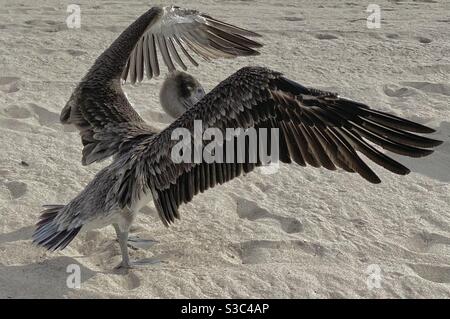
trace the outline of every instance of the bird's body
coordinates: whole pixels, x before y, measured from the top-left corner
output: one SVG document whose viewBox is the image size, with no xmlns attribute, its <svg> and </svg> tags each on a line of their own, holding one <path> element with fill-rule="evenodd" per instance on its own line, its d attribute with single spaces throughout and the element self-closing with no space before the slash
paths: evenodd
<svg viewBox="0 0 450 319">
<path fill-rule="evenodd" d="M 153 198 L 152 188 L 144 186 L 134 194 L 136 199 L 126 205 L 121 205 L 113 190 L 125 172 L 124 168 L 116 163 L 135 163 L 138 156 L 152 144 L 152 139 L 158 132 L 144 121 L 133 108 L 122 89 L 122 81 L 141 82 L 146 74 L 148 78 L 160 76 L 160 67 L 158 59 L 158 49 L 170 73 L 161 90 L 161 105 L 166 112 L 173 117 L 177 117 L 201 99 L 205 93 L 199 82 L 189 74 L 177 71 L 173 61 L 183 69 L 187 68 L 181 57 L 180 51 L 194 66 L 198 65 L 188 50 L 207 60 L 260 54 L 253 49 L 262 46 L 246 36 L 260 36 L 255 33 L 220 21 L 194 10 L 189 10 L 173 7 L 153 7 L 141 16 L 124 31 L 96 60 L 74 91 L 62 111 L 60 119 L 62 123 L 74 125 L 79 129 L 83 145 L 82 164 L 87 165 L 113 156 L 113 163 L 100 171 L 78 196 L 65 205 L 46 206 L 33 236 L 34 242 L 51 250 L 62 249 L 81 231 L 114 224 L 120 242 L 123 258 L 121 265 L 125 267 L 131 266 L 128 257 L 126 242 L 129 228 L 139 210 Z"/>
<path fill-rule="evenodd" d="M 380 183 L 378 176 L 359 156 L 357 152 L 394 173 L 404 175 L 409 173 L 408 169 L 377 149 L 374 144 L 398 154 L 415 157 L 427 156 L 441 142 L 414 133 L 432 133 L 430 128 L 395 116 L 374 110 L 361 103 L 343 98 L 336 94 L 305 87 L 284 77 L 281 73 L 260 67 L 245 67 L 224 80 L 195 104 L 180 115 L 166 128 L 160 132 L 153 129 L 135 112 L 122 92 L 120 80 L 129 73 L 132 80 L 142 80 L 142 65 L 152 65 L 151 57 L 132 53 L 141 50 L 139 44 L 149 27 L 140 26 L 139 22 L 152 26 L 152 18 L 161 16 L 161 8 L 150 10 L 129 27 L 97 61 L 75 91 L 61 115 L 62 123 L 73 124 L 79 128 L 83 143 L 83 163 L 88 164 L 114 155 L 113 162 L 97 174 L 81 193 L 66 205 L 49 207 L 44 214 L 33 237 L 36 243 L 50 249 L 63 249 L 80 230 L 114 224 L 118 235 L 123 257 L 121 266 L 128 267 L 132 265 L 128 258 L 126 241 L 129 229 L 136 215 L 142 207 L 152 200 L 163 223 L 168 226 L 180 217 L 179 206 L 191 201 L 195 195 L 253 170 L 263 162 L 259 156 L 255 162 L 249 160 L 249 148 L 245 148 L 244 162 L 237 161 L 237 154 L 228 162 L 174 162 L 171 152 L 178 141 L 172 139 L 172 133 L 179 128 L 194 134 L 194 121 L 202 121 L 204 128 L 215 128 L 222 132 L 229 128 L 275 129 L 279 131 L 279 139 L 275 145 L 268 138 L 269 149 L 279 148 L 280 162 L 321 167 L 331 170 L 341 169 L 357 173 L 370 182 Z M 208 50 L 195 47 L 197 51 L 210 54 L 221 44 L 230 43 L 231 39 L 240 39 L 239 50 L 244 51 L 242 35 L 234 34 L 227 38 L 222 32 L 241 29 L 222 23 L 221 42 L 215 42 Z M 134 40 L 137 45 L 128 44 L 125 40 L 130 29 Z M 157 29 L 162 31 L 166 24 L 175 29 L 180 26 L 171 20 Z M 169 66 L 170 55 L 163 60 Z M 233 50 L 229 48 L 223 51 L 229 55 Z M 258 142 L 263 138 L 257 134 Z"/>
</svg>

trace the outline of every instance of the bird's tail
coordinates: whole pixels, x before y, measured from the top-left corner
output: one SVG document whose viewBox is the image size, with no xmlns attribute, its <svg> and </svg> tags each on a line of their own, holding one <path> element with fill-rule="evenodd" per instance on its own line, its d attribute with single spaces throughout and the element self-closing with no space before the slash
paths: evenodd
<svg viewBox="0 0 450 319">
<path fill-rule="evenodd" d="M 42 213 L 40 217 L 40 221 L 36 224 L 36 229 L 32 237 L 33 239 L 33 243 L 39 246 L 42 246 L 52 251 L 64 249 L 74 238 L 80 230 L 81 226 L 76 228 L 66 229 L 61 229 L 61 226 L 55 219 L 64 208 L 64 205 L 47 205 L 43 207 L 46 208 Z"/>
</svg>

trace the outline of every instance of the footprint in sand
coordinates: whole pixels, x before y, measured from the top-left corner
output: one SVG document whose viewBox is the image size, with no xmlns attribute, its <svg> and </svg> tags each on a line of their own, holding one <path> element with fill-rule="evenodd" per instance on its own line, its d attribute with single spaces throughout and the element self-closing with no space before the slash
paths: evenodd
<svg viewBox="0 0 450 319">
<path fill-rule="evenodd" d="M 37 49 L 37 51 L 39 54 L 45 55 L 49 55 L 57 52 L 56 50 L 47 48 L 41 48 Z"/>
<path fill-rule="evenodd" d="M 299 240 L 282 241 L 260 240 L 252 240 L 248 241 L 245 241 L 233 246 L 239 254 L 242 264 L 255 264 L 294 261 L 291 259 L 299 259 L 306 255 L 319 257 L 323 257 L 326 252 L 325 247 L 319 244 L 311 243 Z M 285 252 L 289 250 L 289 254 Z"/>
<path fill-rule="evenodd" d="M 383 91 L 387 96 L 392 97 L 404 97 L 414 95 L 417 93 L 415 91 L 408 88 L 392 84 L 388 84 L 383 86 Z"/>
<path fill-rule="evenodd" d="M 132 290 L 137 288 L 141 286 L 141 282 L 139 278 L 136 274 L 127 272 L 128 273 L 124 276 L 118 277 L 120 278 L 118 283 L 119 283 L 120 287 L 121 285 L 124 289 L 128 290 Z"/>
<path fill-rule="evenodd" d="M 22 182 L 14 181 L 10 181 L 5 184 L 11 195 L 13 199 L 16 199 L 22 197 L 27 191 L 27 184 L 26 184 Z"/>
<path fill-rule="evenodd" d="M 303 227 L 302 223 L 298 220 L 294 218 L 278 216 L 269 212 L 265 209 L 259 206 L 256 202 L 252 201 L 242 198 L 237 198 L 237 213 L 240 218 L 247 219 L 251 221 L 255 221 L 259 219 L 273 219 L 278 221 L 283 231 L 289 234 L 298 233 L 302 231 Z"/>
<path fill-rule="evenodd" d="M 295 22 L 304 21 L 304 18 L 300 17 L 290 16 L 286 17 L 281 18 L 286 21 Z"/>
<path fill-rule="evenodd" d="M 436 233 L 430 233 L 425 231 L 416 234 L 411 237 L 408 243 L 408 248 L 414 251 L 421 252 L 428 252 L 434 248 L 440 249 L 445 246 L 450 247 L 450 238 Z"/>
<path fill-rule="evenodd" d="M 431 43 L 432 41 L 431 39 L 424 37 L 416 37 L 416 38 L 420 43 L 427 44 Z"/>
<path fill-rule="evenodd" d="M 17 77 L 0 77 L 0 91 L 4 92 L 5 93 L 13 93 L 19 91 L 18 82 L 21 79 Z"/>
<path fill-rule="evenodd" d="M 338 39 L 338 37 L 336 35 L 323 33 L 319 33 L 314 35 L 317 39 L 322 40 L 329 40 Z"/>
<path fill-rule="evenodd" d="M 389 33 L 385 35 L 387 36 L 386 37 L 390 39 L 399 39 L 400 35 L 396 33 Z"/>
<path fill-rule="evenodd" d="M 426 280 L 431 281 L 437 283 L 450 283 L 450 267 L 446 266 L 440 266 L 425 264 L 410 264 L 411 269 L 420 277 Z"/>
<path fill-rule="evenodd" d="M 59 115 L 56 113 L 49 111 L 48 110 L 33 103 L 29 103 L 29 105 L 33 112 L 37 118 L 40 125 L 50 127 L 54 126 L 54 125 L 59 123 Z"/>
<path fill-rule="evenodd" d="M 269 184 L 257 182 L 256 181 L 255 186 L 260 189 L 260 191 L 264 193 L 269 191 L 274 187 Z"/>
<path fill-rule="evenodd" d="M 65 23 L 49 20 L 42 20 L 34 19 L 32 20 L 28 20 L 24 22 L 26 26 L 38 29 L 39 30 L 46 32 L 58 32 L 67 29 L 67 27 Z"/>
<path fill-rule="evenodd" d="M 86 54 L 86 52 L 81 50 L 69 49 L 65 51 L 67 52 L 67 53 L 72 56 L 76 57 L 81 56 Z"/>
<path fill-rule="evenodd" d="M 401 82 L 400 84 L 404 86 L 412 87 L 412 88 L 428 93 L 432 93 L 439 94 L 447 96 L 450 96 L 450 85 L 448 84 L 442 83 L 420 82 Z"/>
<path fill-rule="evenodd" d="M 422 76 L 429 74 L 441 74 L 446 75 L 450 73 L 450 64 L 432 64 L 428 65 L 423 65 L 415 66 L 408 69 L 414 74 Z"/>
</svg>

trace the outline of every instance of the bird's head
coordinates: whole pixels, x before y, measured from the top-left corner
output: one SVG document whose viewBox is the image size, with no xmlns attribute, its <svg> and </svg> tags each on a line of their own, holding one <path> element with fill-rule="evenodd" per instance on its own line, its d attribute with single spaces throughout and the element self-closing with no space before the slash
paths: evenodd
<svg viewBox="0 0 450 319">
<path fill-rule="evenodd" d="M 179 71 L 174 71 L 169 73 L 162 86 L 160 93 L 160 102 L 162 107 L 167 114 L 174 118 L 178 117 L 182 114 L 189 108 L 193 106 L 205 96 L 205 91 L 201 85 L 192 75 Z"/>
</svg>

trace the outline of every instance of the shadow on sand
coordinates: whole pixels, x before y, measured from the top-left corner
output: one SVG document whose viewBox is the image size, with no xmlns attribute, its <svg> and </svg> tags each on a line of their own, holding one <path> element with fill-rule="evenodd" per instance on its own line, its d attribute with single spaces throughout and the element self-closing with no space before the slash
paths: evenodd
<svg viewBox="0 0 450 319">
<path fill-rule="evenodd" d="M 33 232 L 35 228 L 34 226 L 27 226 L 29 227 L 24 227 L 18 230 L 9 233 L 1 234 L 0 232 L 0 244 L 1 244 L 23 240 L 31 240 L 31 237 Z"/>
<path fill-rule="evenodd" d="M 72 264 L 80 266 L 80 282 L 81 284 L 95 275 L 97 273 L 80 264 L 76 259 L 65 256 L 55 256 L 57 257 L 47 259 L 41 262 L 25 265 L 13 265 L 7 266 L 0 263 L 0 298 L 63 298 L 73 288 L 69 288 L 67 284 L 67 278 L 71 273 L 67 273 L 67 267 Z M 9 233 L 0 234 L 0 244 L 9 243 L 24 240 L 29 240 L 31 246 L 31 237 L 35 227 L 33 226 L 27 226 Z"/>
<path fill-rule="evenodd" d="M 436 128 L 436 132 L 428 136 L 429 137 L 444 141 L 443 144 L 436 148 L 435 152 L 429 156 L 422 158 L 409 158 L 401 156 L 392 156 L 397 160 L 408 167 L 413 172 L 419 173 L 441 182 L 450 182 L 450 122 L 441 122 L 440 126 Z"/>
<path fill-rule="evenodd" d="M 68 277 L 73 274 L 73 270 L 68 269 L 68 265 L 77 265 L 80 269 L 80 285 L 82 289 L 84 282 L 99 274 L 115 275 L 117 280 L 124 286 L 124 289 L 131 290 L 140 286 L 140 280 L 138 276 L 131 271 L 124 269 L 119 270 L 113 268 L 113 265 L 109 265 L 100 271 L 92 270 L 81 264 L 78 258 L 88 257 L 86 256 L 77 256 L 76 258 L 65 256 L 58 256 L 55 252 L 55 255 L 49 255 L 40 262 L 36 262 L 25 265 L 5 265 L 0 262 L 0 299 L 11 298 L 65 298 L 74 289 L 69 287 L 67 283 Z M 8 233 L 0 234 L 0 245 L 24 240 L 29 242 L 31 247 L 31 237 L 35 227 L 33 226 L 28 226 Z"/>
<path fill-rule="evenodd" d="M 80 282 L 81 284 L 95 275 L 95 272 L 79 264 L 78 260 L 65 256 L 61 256 L 44 261 L 41 263 L 36 263 L 27 265 L 11 266 L 7 266 L 0 264 L 0 280 L 2 288 L 0 294 L 0 298 L 64 298 L 72 288 L 69 288 L 67 283 L 68 277 L 71 273 L 67 273 L 67 266 L 72 264 L 79 265 L 80 269 Z"/>
</svg>

